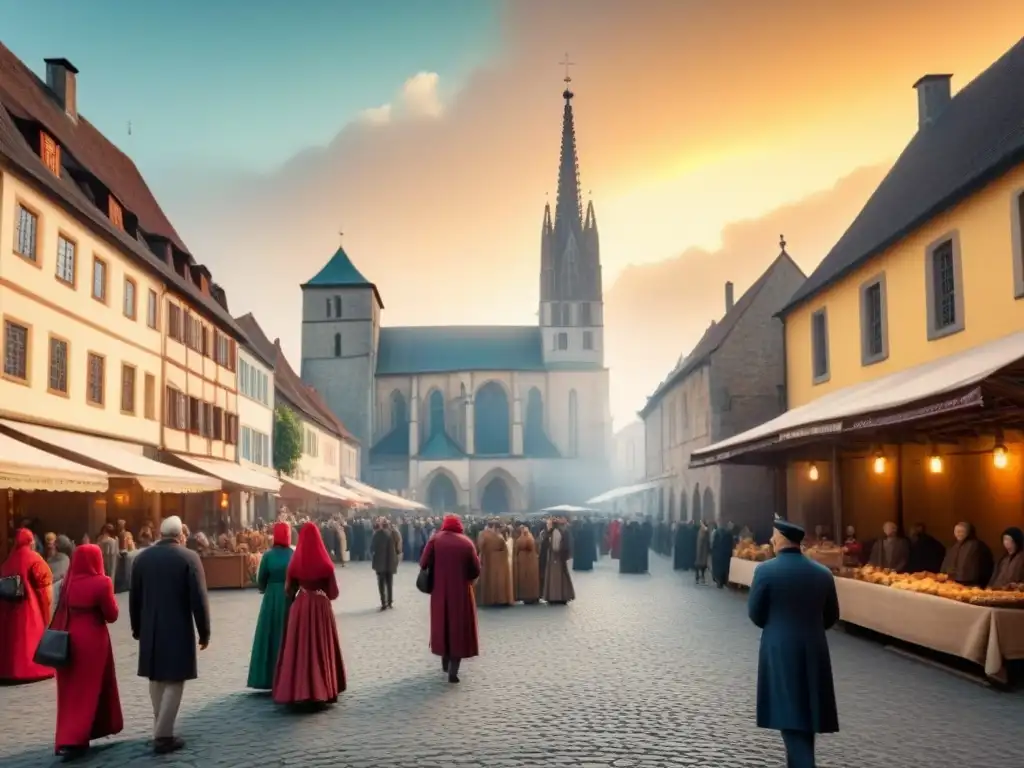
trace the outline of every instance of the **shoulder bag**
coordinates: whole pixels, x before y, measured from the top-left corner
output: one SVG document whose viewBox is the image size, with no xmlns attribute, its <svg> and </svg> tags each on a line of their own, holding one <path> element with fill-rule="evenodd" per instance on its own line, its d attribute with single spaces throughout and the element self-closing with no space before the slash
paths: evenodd
<svg viewBox="0 0 1024 768">
<path fill-rule="evenodd" d="M 416 580 L 416 586 L 419 591 L 424 594 L 431 594 L 433 589 L 434 580 L 433 567 L 433 559 L 436 555 L 436 552 L 432 552 L 431 560 L 425 568 L 421 568 Z"/>
<path fill-rule="evenodd" d="M 57 611 L 54 616 L 55 620 L 61 608 L 63 608 L 63 629 L 54 629 L 55 621 L 51 622 L 49 626 L 44 632 L 33 658 L 35 664 L 56 669 L 67 666 L 70 660 L 70 638 L 68 630 L 70 608 L 68 602 L 68 588 L 70 584 L 70 578 L 66 578 L 63 583 Z"/>
<path fill-rule="evenodd" d="M 0 600 L 11 602 L 22 601 L 25 597 L 24 585 L 20 575 L 17 574 L 0 578 Z"/>
</svg>

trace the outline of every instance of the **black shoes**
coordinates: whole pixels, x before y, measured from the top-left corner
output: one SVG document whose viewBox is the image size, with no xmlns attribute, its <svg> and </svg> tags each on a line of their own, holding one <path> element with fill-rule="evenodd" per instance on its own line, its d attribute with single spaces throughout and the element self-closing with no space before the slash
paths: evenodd
<svg viewBox="0 0 1024 768">
<path fill-rule="evenodd" d="M 71 762 L 79 759 L 85 756 L 88 751 L 88 747 L 63 747 L 58 752 L 63 762 Z"/>
</svg>

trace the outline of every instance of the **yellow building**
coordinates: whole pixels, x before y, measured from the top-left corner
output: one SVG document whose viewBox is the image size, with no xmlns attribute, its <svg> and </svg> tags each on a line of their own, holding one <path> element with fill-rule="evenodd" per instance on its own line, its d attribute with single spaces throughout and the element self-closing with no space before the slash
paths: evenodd
<svg viewBox="0 0 1024 768">
<path fill-rule="evenodd" d="M 204 513 L 216 514 L 225 507 L 226 473 L 186 466 L 191 456 L 221 462 L 231 473 L 226 489 L 245 481 L 235 470 L 238 425 L 236 376 L 237 340 L 243 337 L 228 312 L 223 291 L 213 283 L 209 271 L 195 263 L 132 162 L 77 111 L 77 70 L 64 59 L 47 59 L 45 83 L 0 44 L 0 310 L 4 356 L 0 387 L 0 433 L 70 459 L 106 470 L 113 479 L 107 494 L 50 499 L 46 492 L 14 498 L 14 489 L 27 490 L 25 478 L 9 483 L 3 510 L 8 516 L 49 517 L 46 525 L 73 535 L 95 534 L 106 520 L 125 518 L 133 528 L 146 519 L 186 509 L 181 494 L 190 494 Z"/>
<path fill-rule="evenodd" d="M 1024 497 L 1018 408 L 1024 405 L 1024 387 L 1017 385 L 1015 366 L 1024 355 L 1024 127 L 1024 44 L 1023 40 L 953 97 L 950 75 L 929 75 L 916 82 L 919 129 L 856 219 L 780 314 L 785 323 L 788 412 L 779 418 L 694 454 L 694 465 L 724 461 L 775 464 L 788 472 L 786 507 L 791 518 L 836 532 L 839 525 L 854 524 L 863 539 L 875 539 L 886 520 L 926 524 L 935 536 L 949 544 L 955 522 L 967 518 L 999 557 L 1001 530 L 1023 522 Z"/>
</svg>

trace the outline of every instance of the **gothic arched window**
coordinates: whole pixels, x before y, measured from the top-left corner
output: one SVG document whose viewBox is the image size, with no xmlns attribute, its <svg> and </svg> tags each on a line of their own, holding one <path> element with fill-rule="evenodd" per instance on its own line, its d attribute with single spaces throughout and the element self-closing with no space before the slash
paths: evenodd
<svg viewBox="0 0 1024 768">
<path fill-rule="evenodd" d="M 524 452 L 528 455 L 534 455 L 543 449 L 547 441 L 545 436 L 544 427 L 543 398 L 538 388 L 534 387 L 529 390 L 527 398 L 524 438 Z"/>
<path fill-rule="evenodd" d="M 443 432 L 445 427 L 445 406 L 443 394 L 437 388 L 431 392 L 429 399 L 429 435 L 432 437 L 437 434 Z"/>
<path fill-rule="evenodd" d="M 505 390 L 497 381 L 490 381 L 477 391 L 474 400 L 474 446 L 476 454 L 487 455 L 506 455 L 511 453 L 509 400 Z"/>
<path fill-rule="evenodd" d="M 576 457 L 578 453 L 578 434 L 579 430 L 578 419 L 578 404 L 577 391 L 574 389 L 569 392 L 568 421 L 569 432 L 568 436 L 569 456 Z"/>
<path fill-rule="evenodd" d="M 340 333 L 334 333 L 334 357 L 341 357 L 342 351 L 342 342 Z"/>
<path fill-rule="evenodd" d="M 406 402 L 402 393 L 396 389 L 391 393 L 391 421 L 392 429 L 407 423 L 407 415 Z"/>
</svg>

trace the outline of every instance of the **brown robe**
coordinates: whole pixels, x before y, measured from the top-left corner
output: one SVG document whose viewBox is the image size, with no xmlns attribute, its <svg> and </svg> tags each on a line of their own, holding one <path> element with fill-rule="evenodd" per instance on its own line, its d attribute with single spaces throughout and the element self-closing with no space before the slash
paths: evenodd
<svg viewBox="0 0 1024 768">
<path fill-rule="evenodd" d="M 988 585 L 990 589 L 1003 589 L 1011 584 L 1024 584 L 1024 552 L 1018 552 L 1013 555 L 1006 554 L 999 561 L 996 566 L 992 577 Z"/>
<path fill-rule="evenodd" d="M 512 605 L 512 588 L 507 546 L 503 537 L 493 529 L 488 528 L 480 533 L 478 544 L 481 563 L 481 575 L 477 590 L 478 604 L 482 606 L 505 605 Z"/>
<path fill-rule="evenodd" d="M 540 565 L 544 568 L 543 593 L 544 600 L 549 603 L 566 603 L 575 599 L 575 593 L 568 567 L 568 561 L 571 557 L 571 541 L 568 529 L 555 527 L 551 530 L 548 537 L 548 545 L 546 549 L 546 562 Z"/>
<path fill-rule="evenodd" d="M 537 547 L 534 537 L 528 532 L 522 532 L 514 540 L 514 557 L 513 566 L 514 596 L 515 600 L 527 603 L 537 602 L 540 598 L 540 568 Z"/>
<path fill-rule="evenodd" d="M 984 581 L 986 565 L 991 563 L 991 554 L 983 543 L 975 538 L 968 538 L 962 541 L 956 541 L 947 551 L 940 571 L 954 581 L 967 586 L 981 585 Z"/>
<path fill-rule="evenodd" d="M 707 568 L 710 551 L 710 530 L 705 526 L 701 526 L 698 530 L 696 541 L 696 551 L 694 565 L 695 569 L 700 569 Z"/>
<path fill-rule="evenodd" d="M 906 572 L 910 557 L 910 548 L 909 541 L 899 536 L 895 536 L 891 538 L 880 538 L 873 545 L 869 561 L 871 565 L 890 569 L 897 572 Z"/>
</svg>

